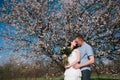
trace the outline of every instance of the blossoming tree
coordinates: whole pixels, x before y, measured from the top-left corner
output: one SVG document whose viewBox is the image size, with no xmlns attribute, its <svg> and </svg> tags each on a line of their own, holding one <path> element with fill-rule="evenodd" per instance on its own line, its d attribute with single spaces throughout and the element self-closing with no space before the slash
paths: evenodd
<svg viewBox="0 0 120 80">
<path fill-rule="evenodd" d="M 59 58 L 58 51 L 59 47 L 66 45 L 70 38 L 75 36 L 76 34 L 81 33 L 84 37 L 87 42 L 92 45 L 95 53 L 95 56 L 99 58 L 103 56 L 107 58 L 109 56 L 116 55 L 114 56 L 120 55 L 120 48 L 119 44 L 120 44 L 119 40 L 120 36 L 119 37 L 120 31 L 120 1 L 118 0 L 18 0 L 20 1 L 15 0 L 11 0 L 11 3 L 6 0 L 5 0 L 2 8 L 0 8 L 0 21 L 15 26 L 15 30 L 13 30 L 14 36 L 9 35 L 9 30 L 3 34 L 0 35 L 4 37 L 9 41 L 6 41 L 11 43 L 8 44 L 12 44 L 13 48 L 12 50 L 17 51 L 22 50 L 27 51 L 25 54 L 27 58 L 39 58 L 39 56 L 41 56 L 45 55 L 54 61 L 58 64 L 60 64 L 58 56 Z M 15 43 L 11 42 L 10 41 L 15 41 Z"/>
</svg>

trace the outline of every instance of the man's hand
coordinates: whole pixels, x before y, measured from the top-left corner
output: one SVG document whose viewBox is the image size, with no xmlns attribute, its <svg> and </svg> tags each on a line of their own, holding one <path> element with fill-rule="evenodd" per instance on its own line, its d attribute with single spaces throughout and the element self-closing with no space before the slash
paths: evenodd
<svg viewBox="0 0 120 80">
<path fill-rule="evenodd" d="M 80 68 L 80 64 L 75 64 L 73 67 L 73 68 L 78 69 Z"/>
<path fill-rule="evenodd" d="M 73 66 L 75 69 L 79 69 L 81 67 L 93 64 L 94 62 L 94 56 L 89 56 L 89 61 L 86 62 L 81 64 L 76 64 Z"/>
</svg>

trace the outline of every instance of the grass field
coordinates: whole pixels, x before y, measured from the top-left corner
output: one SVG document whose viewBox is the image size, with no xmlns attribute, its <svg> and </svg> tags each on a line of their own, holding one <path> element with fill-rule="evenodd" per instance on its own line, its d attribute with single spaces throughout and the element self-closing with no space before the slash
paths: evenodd
<svg viewBox="0 0 120 80">
<path fill-rule="evenodd" d="M 16 80 L 65 80 L 62 78 L 19 78 L 17 79 L 13 79 Z M 120 80 L 120 78 L 116 78 L 114 79 L 111 77 L 99 77 L 99 78 L 95 76 L 93 76 L 92 75 L 91 80 Z"/>
</svg>

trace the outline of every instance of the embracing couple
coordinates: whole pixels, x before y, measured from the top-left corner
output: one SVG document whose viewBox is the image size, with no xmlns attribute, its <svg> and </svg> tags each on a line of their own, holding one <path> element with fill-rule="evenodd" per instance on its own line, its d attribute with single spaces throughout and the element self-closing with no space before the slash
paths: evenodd
<svg viewBox="0 0 120 80">
<path fill-rule="evenodd" d="M 83 39 L 82 34 L 81 36 L 80 34 L 76 36 L 71 42 L 70 46 L 72 51 L 70 55 L 68 57 L 68 65 L 65 65 L 64 80 L 90 80 L 91 69 L 90 65 L 94 63 L 94 57 L 92 47 L 84 41 L 84 37 Z"/>
</svg>

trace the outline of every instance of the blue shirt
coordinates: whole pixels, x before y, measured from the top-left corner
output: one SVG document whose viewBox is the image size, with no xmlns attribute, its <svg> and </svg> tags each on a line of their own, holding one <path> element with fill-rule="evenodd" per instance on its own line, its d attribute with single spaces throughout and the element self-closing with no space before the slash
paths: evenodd
<svg viewBox="0 0 120 80">
<path fill-rule="evenodd" d="M 93 55 L 93 50 L 91 46 L 85 42 L 84 42 L 81 47 L 77 48 L 80 50 L 80 64 L 83 63 L 87 62 L 89 60 L 89 56 Z M 90 70 L 91 70 L 91 69 L 90 65 L 86 66 L 79 68 L 82 70 L 80 71 L 85 70 L 87 70 L 85 69 Z"/>
</svg>

